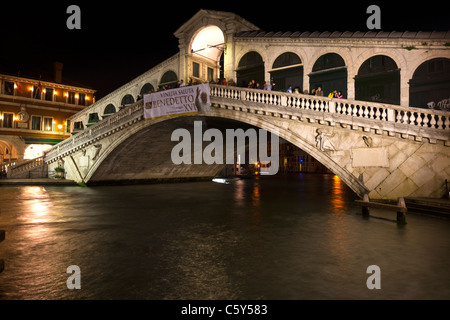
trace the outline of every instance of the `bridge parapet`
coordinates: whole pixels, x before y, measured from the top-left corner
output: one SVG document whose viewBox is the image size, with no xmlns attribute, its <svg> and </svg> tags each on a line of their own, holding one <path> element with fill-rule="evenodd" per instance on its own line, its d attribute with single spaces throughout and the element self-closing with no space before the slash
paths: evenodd
<svg viewBox="0 0 450 320">
<path fill-rule="evenodd" d="M 211 85 L 211 117 L 225 118 L 251 124 L 267 130 L 279 130 L 281 137 L 297 145 L 337 174 L 358 194 L 368 193 L 374 200 L 400 196 L 440 196 L 443 183 L 450 171 L 448 160 L 450 141 L 450 112 L 433 110 L 409 108 L 369 102 L 355 101 L 225 86 Z M 159 119 L 145 122 L 143 101 L 139 101 L 62 142 L 46 153 L 44 160 L 50 171 L 60 159 L 67 165 L 66 169 L 72 180 L 87 183 L 106 158 L 123 142 L 143 130 L 166 119 Z M 170 143 L 159 141 L 159 149 L 149 149 L 146 154 L 161 154 Z M 139 162 L 136 170 L 153 174 L 150 168 L 142 169 L 143 163 Z M 110 159 L 108 168 L 114 169 L 114 161 Z M 138 154 L 130 154 L 131 158 L 139 158 Z M 126 170 L 133 171 L 132 165 Z M 166 168 L 169 173 L 173 168 Z M 135 141 L 127 143 L 139 143 Z"/>
<path fill-rule="evenodd" d="M 71 138 L 67 139 L 48 151 L 47 152 L 44 157 L 47 163 L 56 161 L 59 158 L 61 158 L 73 152 L 77 151 L 102 139 L 103 138 L 130 126 L 139 121 L 144 119 L 143 105 L 143 101 L 139 101 L 130 106 L 124 108 L 115 114 L 72 136 Z"/>
<path fill-rule="evenodd" d="M 446 111 L 434 110 L 406 107 L 370 102 L 340 99 L 282 92 L 211 85 L 211 92 L 212 100 L 220 102 L 223 107 L 231 107 L 235 110 L 249 112 L 245 107 L 258 107 L 257 113 L 265 115 L 275 115 L 290 118 L 296 117 L 301 120 L 307 119 L 311 122 L 317 121 L 321 124 L 327 124 L 333 126 L 337 123 L 343 126 L 350 126 L 351 129 L 356 130 L 362 127 L 364 131 L 374 130 L 377 135 L 385 131 L 391 136 L 398 134 L 403 138 L 413 137 L 415 141 L 422 141 L 424 137 L 431 143 L 443 142 L 446 146 L 450 146 L 450 112 Z M 227 103 L 226 99 L 239 102 L 239 104 Z"/>
<path fill-rule="evenodd" d="M 367 132 L 373 130 L 380 136 L 385 130 L 389 136 L 399 135 L 405 139 L 412 137 L 416 141 L 421 141 L 425 138 L 432 144 L 442 141 L 446 146 L 450 146 L 450 112 L 397 106 L 370 102 L 358 101 L 272 91 L 225 86 L 211 85 L 211 101 L 221 107 L 243 112 L 252 112 L 262 115 L 275 116 L 290 119 L 294 118 L 303 121 L 316 122 L 320 124 L 333 126 L 337 124 L 355 130 L 362 128 Z M 44 161 L 48 162 L 64 155 L 72 150 L 78 150 L 139 121 L 144 120 L 143 111 L 143 102 L 139 101 L 62 142 L 46 153 Z"/>
</svg>

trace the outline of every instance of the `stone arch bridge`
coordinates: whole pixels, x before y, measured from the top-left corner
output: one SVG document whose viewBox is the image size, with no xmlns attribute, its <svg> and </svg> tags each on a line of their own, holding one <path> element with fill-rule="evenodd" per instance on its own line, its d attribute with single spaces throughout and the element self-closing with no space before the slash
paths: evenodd
<svg viewBox="0 0 450 320">
<path fill-rule="evenodd" d="M 209 127 L 225 128 L 240 127 L 246 124 L 273 132 L 307 152 L 335 173 L 354 191 L 361 196 L 367 192 L 372 199 L 393 199 L 410 196 L 442 197 L 445 192 L 445 180 L 450 177 L 450 112 L 410 108 L 390 105 L 234 87 L 211 85 L 211 96 L 212 110 L 208 116 L 185 116 L 172 119 L 145 121 L 142 102 L 136 103 L 101 121 L 57 145 L 44 156 L 49 171 L 53 171 L 56 166 L 64 165 L 68 178 L 85 184 L 107 183 L 113 181 L 132 181 L 160 179 L 178 179 L 212 177 L 222 170 L 223 165 L 174 165 L 171 160 L 171 151 L 176 143 L 171 141 L 171 133 L 180 127 L 192 130 L 194 121 L 201 120 Z"/>
<path fill-rule="evenodd" d="M 450 32 L 264 32 L 251 23 L 233 13 L 208 10 L 201 10 L 174 32 L 179 44 L 179 52 L 95 103 L 70 119 L 73 136 L 53 148 L 42 158 L 12 168 L 12 176 L 19 176 L 21 172 L 45 163 L 49 171 L 63 164 L 68 178 L 83 183 L 101 183 L 112 181 L 213 177 L 223 166 L 189 165 L 174 166 L 171 161 L 170 153 L 175 143 L 171 142 L 172 131 L 182 127 L 192 130 L 194 120 L 202 120 L 206 127 L 236 128 L 248 125 L 278 132 L 281 137 L 306 151 L 336 174 L 359 195 L 369 193 L 371 198 L 392 199 L 409 196 L 442 197 L 446 191 L 445 181 L 450 178 L 450 115 L 449 111 L 450 67 Z M 191 116 L 166 120 L 144 121 L 143 106 L 136 98 L 160 87 L 174 87 L 178 81 L 209 82 L 218 78 L 223 78 L 238 85 L 254 79 L 261 83 L 276 80 L 279 86 L 291 84 L 304 93 L 320 86 L 326 90 L 337 89 L 343 91 L 344 99 L 334 99 L 302 94 L 295 94 L 225 86 L 211 85 L 212 112 L 207 117 Z"/>
</svg>

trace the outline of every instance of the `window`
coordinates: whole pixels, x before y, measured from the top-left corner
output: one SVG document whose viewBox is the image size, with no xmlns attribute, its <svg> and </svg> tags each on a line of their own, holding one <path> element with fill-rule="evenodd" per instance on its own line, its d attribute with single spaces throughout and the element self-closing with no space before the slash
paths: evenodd
<svg viewBox="0 0 450 320">
<path fill-rule="evenodd" d="M 74 130 L 83 130 L 84 128 L 83 122 L 79 121 L 81 122 L 75 122 L 74 125 Z"/>
<path fill-rule="evenodd" d="M 46 131 L 53 131 L 53 119 L 54 118 L 44 117 L 44 126 L 43 130 Z"/>
<path fill-rule="evenodd" d="M 46 88 L 45 91 L 45 100 L 48 101 L 53 101 L 54 91 L 54 89 L 50 88 Z"/>
<path fill-rule="evenodd" d="M 110 104 L 105 108 L 104 113 L 104 115 L 110 115 L 116 113 L 116 110 L 114 105 Z"/>
<path fill-rule="evenodd" d="M 212 81 L 214 78 L 214 69 L 208 67 L 208 82 Z"/>
<path fill-rule="evenodd" d="M 67 103 L 71 104 L 75 104 L 75 93 L 73 92 L 68 92 L 68 99 Z"/>
<path fill-rule="evenodd" d="M 32 116 L 31 119 L 31 129 L 34 130 L 41 130 L 42 122 L 42 117 L 40 116 Z"/>
<path fill-rule="evenodd" d="M 33 92 L 32 90 L 33 96 L 34 99 L 38 99 L 41 100 L 42 98 L 42 89 L 41 85 L 35 86 L 37 85 L 33 86 Z"/>
<path fill-rule="evenodd" d="M 5 80 L 4 87 L 4 94 L 7 95 L 14 95 L 14 83 L 6 81 Z"/>
<path fill-rule="evenodd" d="M 193 63 L 193 76 L 199 78 L 200 76 L 200 65 L 198 63 L 194 62 Z"/>
<path fill-rule="evenodd" d="M 84 106 L 85 104 L 86 99 L 86 95 L 85 94 L 81 94 L 80 92 L 79 97 L 78 104 Z"/>
<path fill-rule="evenodd" d="M 13 128 L 14 116 L 14 114 L 12 113 L 3 113 L 3 127 L 6 128 Z"/>
<path fill-rule="evenodd" d="M 96 123 L 100 121 L 98 114 L 99 113 L 92 113 L 90 114 L 89 115 L 89 119 L 88 123 L 91 124 Z"/>
<path fill-rule="evenodd" d="M 127 95 L 123 97 L 121 105 L 124 106 L 125 106 L 129 105 L 134 104 L 134 99 L 132 95 L 128 94 Z"/>
</svg>

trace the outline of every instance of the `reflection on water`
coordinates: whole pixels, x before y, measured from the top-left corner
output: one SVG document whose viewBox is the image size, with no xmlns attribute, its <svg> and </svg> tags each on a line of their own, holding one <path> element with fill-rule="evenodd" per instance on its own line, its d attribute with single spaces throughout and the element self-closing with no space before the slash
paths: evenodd
<svg viewBox="0 0 450 320">
<path fill-rule="evenodd" d="M 448 276 L 450 244 L 450 221 L 410 214 L 406 226 L 399 228 L 396 223 L 384 220 L 362 218 L 359 207 L 353 205 L 354 195 L 337 176 L 329 175 L 296 175 L 231 181 L 227 184 L 210 182 L 156 185 L 84 188 L 78 187 L 1 187 L 0 192 L 0 228 L 7 231 L 6 241 L 0 243 L 0 256 L 6 260 L 6 270 L 0 276 L 0 299 L 237 299 L 450 299 L 450 281 Z M 82 290 L 68 291 L 66 269 L 72 265 L 79 265 L 82 275 Z M 382 290 L 368 290 L 366 269 L 371 265 L 379 265 L 382 273 Z"/>
<path fill-rule="evenodd" d="M 347 187 L 337 175 L 333 175 L 330 193 L 331 193 L 330 196 L 329 200 L 331 205 L 332 213 L 337 214 L 342 213 L 340 214 L 345 213 L 348 209 L 348 204 L 345 200 L 345 192 Z"/>
</svg>

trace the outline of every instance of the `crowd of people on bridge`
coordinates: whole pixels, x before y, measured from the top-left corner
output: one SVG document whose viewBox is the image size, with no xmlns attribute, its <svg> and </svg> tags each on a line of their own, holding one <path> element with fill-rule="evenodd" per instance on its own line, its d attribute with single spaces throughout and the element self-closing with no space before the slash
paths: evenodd
<svg viewBox="0 0 450 320">
<path fill-rule="evenodd" d="M 309 94 L 308 91 L 309 90 L 301 91 L 299 87 L 294 88 L 290 84 L 287 89 L 280 89 L 277 85 L 275 81 L 266 81 L 261 84 L 252 79 L 248 84 L 246 88 L 263 90 L 270 91 L 277 91 L 290 93 L 301 94 L 316 96 L 325 96 L 321 86 L 319 86 L 311 91 Z M 189 82 L 187 84 L 182 80 L 178 80 L 176 84 L 167 84 L 160 86 L 155 90 L 151 90 L 148 94 L 155 92 L 188 86 L 191 86 L 200 84 L 205 83 L 195 79 L 190 78 Z M 211 84 L 226 86 L 238 86 L 233 79 L 227 80 L 224 78 L 218 78 L 209 82 Z M 343 99 L 343 95 L 342 91 L 334 90 L 327 95 L 330 99 L 331 98 Z M 138 96 L 138 101 L 142 99 L 142 95 Z"/>
<path fill-rule="evenodd" d="M 279 90 L 275 81 L 266 82 L 261 85 L 257 82 L 255 80 L 251 80 L 248 84 L 248 88 L 254 89 L 258 89 L 270 91 L 284 91 L 288 93 L 303 94 L 309 94 L 307 90 L 301 91 L 299 87 L 292 88 L 290 84 L 286 90 Z M 334 90 L 328 94 L 328 98 L 334 98 L 343 99 L 342 91 Z M 310 95 L 317 96 L 325 96 L 321 86 L 319 86 L 311 91 Z"/>
</svg>

